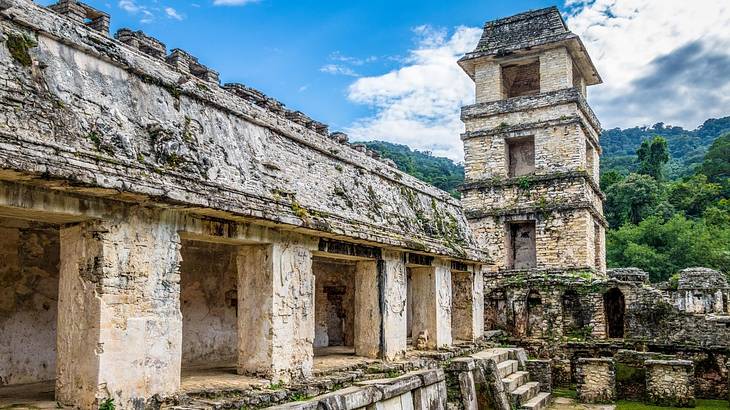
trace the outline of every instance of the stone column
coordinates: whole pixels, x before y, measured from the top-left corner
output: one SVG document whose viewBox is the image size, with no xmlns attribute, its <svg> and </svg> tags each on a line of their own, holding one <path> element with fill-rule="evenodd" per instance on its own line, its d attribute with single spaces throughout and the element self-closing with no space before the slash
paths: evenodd
<svg viewBox="0 0 730 410">
<path fill-rule="evenodd" d="M 433 349 L 451 345 L 452 341 L 451 328 L 451 298 L 452 294 L 450 262 L 436 259 L 431 267 L 410 267 L 413 293 L 413 322 L 412 337 L 415 343 L 420 334 L 428 333 L 426 348 Z"/>
<path fill-rule="evenodd" d="M 382 324 L 381 315 L 379 279 L 377 261 L 364 261 L 356 263 L 354 302 L 355 306 L 354 329 L 355 335 L 354 339 L 355 355 L 373 358 L 380 358 L 381 334 L 381 328 Z"/>
<path fill-rule="evenodd" d="M 405 263 L 401 252 L 387 250 L 383 250 L 381 258 L 378 262 L 379 285 L 381 297 L 382 327 L 383 340 L 381 347 L 381 357 L 386 360 L 394 360 L 404 355 L 407 347 L 407 323 L 406 312 L 407 280 Z"/>
<path fill-rule="evenodd" d="M 179 390 L 182 328 L 179 301 L 179 239 L 174 224 L 161 212 L 136 208 L 125 211 L 123 220 L 92 223 L 61 229 L 61 261 L 60 265 L 56 392 L 58 402 L 86 409 L 97 408 L 101 399 L 110 398 L 121 408 L 133 407 L 157 394 L 164 395 L 172 394 Z"/>
<path fill-rule="evenodd" d="M 238 256 L 238 374 L 254 374 L 284 381 L 311 375 L 313 366 L 313 344 L 315 332 L 314 301 L 314 276 L 312 270 L 311 251 L 317 243 L 302 237 L 294 236 L 283 238 L 278 243 L 241 247 Z"/>
<path fill-rule="evenodd" d="M 479 272 L 452 272 L 452 335 L 453 339 L 468 341 L 474 341 L 483 335 L 484 327 L 484 318 L 483 273 Z"/>
</svg>

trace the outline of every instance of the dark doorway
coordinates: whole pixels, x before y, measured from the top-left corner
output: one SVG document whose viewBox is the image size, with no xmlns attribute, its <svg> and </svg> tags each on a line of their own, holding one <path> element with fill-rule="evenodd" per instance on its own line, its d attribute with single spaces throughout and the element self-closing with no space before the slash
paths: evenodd
<svg viewBox="0 0 730 410">
<path fill-rule="evenodd" d="M 542 337 L 543 306 L 541 297 L 539 292 L 535 290 L 531 290 L 528 295 L 527 300 L 527 336 L 534 337 Z"/>
<path fill-rule="evenodd" d="M 617 288 L 613 288 L 604 294 L 604 305 L 607 329 L 608 338 L 624 338 L 624 327 L 625 301 L 623 293 Z"/>
<path fill-rule="evenodd" d="M 524 222 L 513 222 L 508 225 L 508 234 L 509 238 L 508 245 L 508 269 L 530 269 L 536 267 L 536 230 L 534 221 L 526 221 Z"/>
<path fill-rule="evenodd" d="M 578 293 L 573 290 L 567 290 L 562 297 L 562 307 L 563 329 L 564 335 L 569 335 L 581 330 L 585 327 L 585 323 L 583 309 Z"/>
</svg>

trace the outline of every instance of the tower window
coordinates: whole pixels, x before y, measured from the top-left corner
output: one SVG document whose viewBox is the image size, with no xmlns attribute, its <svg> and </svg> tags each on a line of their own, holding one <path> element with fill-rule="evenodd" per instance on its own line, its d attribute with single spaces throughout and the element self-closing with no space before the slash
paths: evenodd
<svg viewBox="0 0 730 410">
<path fill-rule="evenodd" d="M 540 66 L 538 60 L 528 63 L 506 65 L 502 66 L 502 82 L 504 89 L 504 97 L 509 98 L 530 95 L 534 95 L 540 93 Z"/>
<path fill-rule="evenodd" d="M 592 176 L 595 178 L 594 168 L 595 164 L 595 156 L 593 147 L 590 142 L 586 141 L 586 170 L 590 176 Z"/>
<path fill-rule="evenodd" d="M 530 174 L 535 171 L 535 150 L 534 137 L 530 136 L 528 137 L 511 138 L 506 140 L 508 176 L 511 178 Z"/>
<path fill-rule="evenodd" d="M 508 263 L 507 265 L 509 269 L 528 269 L 536 267 L 536 230 L 534 221 L 526 221 L 524 222 L 515 222 L 507 224 L 508 246 Z"/>
</svg>

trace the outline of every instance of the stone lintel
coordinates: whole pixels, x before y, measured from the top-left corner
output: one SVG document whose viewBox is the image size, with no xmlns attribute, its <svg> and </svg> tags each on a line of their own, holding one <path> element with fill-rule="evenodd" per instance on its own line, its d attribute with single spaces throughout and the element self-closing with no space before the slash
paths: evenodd
<svg viewBox="0 0 730 410">
<path fill-rule="evenodd" d="M 527 284 L 573 285 L 589 285 L 594 280 L 600 278 L 594 268 L 589 266 L 573 266 L 575 267 L 555 268 L 538 268 L 523 270 L 517 270 L 503 269 L 493 272 L 489 272 L 484 275 L 491 280 L 498 283 L 500 287 L 505 286 L 512 286 L 523 287 Z"/>
<path fill-rule="evenodd" d="M 489 129 L 482 129 L 474 131 L 468 131 L 461 134 L 461 140 L 464 141 L 476 138 L 492 136 L 499 136 L 503 138 L 516 138 L 533 135 L 533 131 L 548 128 L 577 124 L 581 127 L 596 151 L 602 155 L 602 148 L 598 140 L 601 130 L 597 130 L 587 124 L 583 116 L 577 115 L 568 116 L 546 121 L 541 121 L 504 126 L 500 126 Z"/>
<path fill-rule="evenodd" d="M 380 259 L 381 253 L 380 248 L 330 239 L 322 238 L 319 240 L 318 251 L 324 256 L 330 255 L 352 259 Z"/>
<path fill-rule="evenodd" d="M 458 187 L 458 190 L 463 193 L 472 190 L 485 190 L 497 187 L 517 186 L 528 183 L 529 184 L 546 182 L 551 183 L 558 180 L 576 180 L 581 179 L 585 181 L 590 185 L 594 192 L 600 199 L 605 200 L 605 195 L 601 190 L 597 182 L 589 175 L 587 171 L 569 171 L 565 172 L 553 172 L 545 174 L 534 174 L 510 178 L 488 178 L 476 180 L 468 180 Z"/>
<path fill-rule="evenodd" d="M 483 210 L 474 210 L 466 211 L 466 216 L 468 220 L 476 220 L 488 217 L 499 217 L 508 220 L 522 220 L 527 216 L 536 219 L 542 214 L 548 214 L 554 212 L 562 212 L 576 210 L 588 210 L 595 219 L 599 221 L 604 228 L 608 226 L 608 222 L 592 203 L 583 201 L 570 204 L 560 205 L 554 205 L 538 208 L 539 207 L 510 208 Z"/>
<path fill-rule="evenodd" d="M 465 72 L 474 80 L 476 65 L 491 61 L 499 61 L 508 58 L 535 55 L 548 50 L 558 48 L 565 47 L 568 51 L 586 80 L 586 86 L 601 84 L 602 80 L 591 58 L 586 51 L 585 47 L 580 37 L 572 33 L 564 33 L 550 38 L 534 39 L 526 41 L 519 45 L 508 46 L 496 50 L 468 53 L 457 62 Z"/>
<path fill-rule="evenodd" d="M 559 90 L 533 95 L 523 96 L 488 102 L 479 103 L 462 107 L 461 116 L 462 121 L 467 121 L 473 119 L 489 117 L 502 114 L 526 111 L 541 108 L 551 107 L 574 102 L 583 113 L 597 133 L 600 133 L 601 125 L 596 116 L 588 104 L 584 96 L 576 89 L 571 87 Z"/>
<path fill-rule="evenodd" d="M 434 257 L 430 255 L 427 255 L 416 253 L 409 252 L 404 254 L 406 261 L 406 266 L 432 266 L 434 259 Z"/>
</svg>

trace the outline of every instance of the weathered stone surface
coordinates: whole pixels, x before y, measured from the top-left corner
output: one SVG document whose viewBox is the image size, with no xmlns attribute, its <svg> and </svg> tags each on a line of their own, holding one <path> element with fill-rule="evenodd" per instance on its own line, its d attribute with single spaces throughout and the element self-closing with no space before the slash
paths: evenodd
<svg viewBox="0 0 730 410">
<path fill-rule="evenodd" d="M 682 360 L 645 360 L 646 374 L 646 397 L 648 402 L 655 405 L 675 407 L 695 407 L 694 382 L 694 367 L 692 361 Z"/>
<path fill-rule="evenodd" d="M 465 258 L 484 260 L 487 256 L 477 249 L 456 201 L 447 194 L 265 108 L 252 104 L 210 82 L 216 80 L 204 73 L 181 50 L 168 57 L 171 66 L 94 31 L 79 26 L 26 0 L 8 0 L 0 14 L 4 33 L 29 36 L 35 45 L 27 50 L 32 65 L 25 67 L 16 62 L 5 47 L 0 48 L 0 76 L 6 79 L 0 94 L 10 109 L 1 111 L 4 128 L 0 132 L 2 166 L 24 175 L 66 180 L 70 190 L 83 190 L 84 185 L 107 189 L 94 191 L 106 195 L 134 194 L 158 204 L 215 209 L 218 216 L 255 218 L 332 235 L 343 235 L 374 242 Z"/>
<path fill-rule="evenodd" d="M 612 359 L 602 358 L 595 359 L 589 358 L 582 358 L 577 361 L 576 377 L 577 381 L 576 388 L 578 401 L 585 403 L 610 403 L 616 401 L 615 368 L 614 363 Z"/>
</svg>

